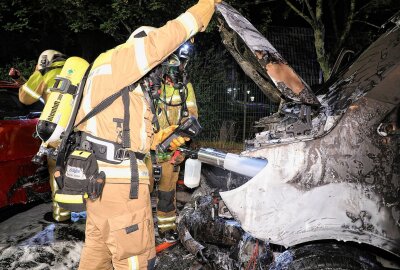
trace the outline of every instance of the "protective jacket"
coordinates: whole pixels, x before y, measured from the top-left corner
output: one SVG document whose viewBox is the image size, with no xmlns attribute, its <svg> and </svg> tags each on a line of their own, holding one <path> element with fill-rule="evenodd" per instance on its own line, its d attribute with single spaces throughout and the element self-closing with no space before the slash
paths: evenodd
<svg viewBox="0 0 400 270">
<path fill-rule="evenodd" d="M 204 30 L 209 22 L 214 11 L 214 1 L 208 0 L 201 0 L 197 4 L 176 19 L 140 38 L 135 38 L 100 55 L 94 62 L 85 85 L 82 101 L 75 123 L 78 124 L 91 110 L 108 97 L 126 87 L 132 85 L 127 98 L 118 98 L 109 106 L 88 120 L 77 126 L 77 129 L 96 138 L 110 142 L 120 144 L 125 141 L 124 135 L 129 134 L 130 151 L 144 154 L 149 152 L 153 137 L 152 119 L 153 115 L 148 102 L 139 85 L 135 85 L 146 73 L 159 64 L 183 43 L 197 32 Z M 148 185 L 149 181 L 148 172 L 143 161 L 138 160 L 139 189 L 137 199 L 130 199 L 131 160 L 125 160 L 121 163 L 98 162 L 99 168 L 106 176 L 102 197 L 94 201 L 87 200 L 87 217 L 85 245 L 81 257 L 79 269 L 152 269 L 155 261 L 154 236 Z M 123 125 L 123 119 L 128 119 L 129 131 Z M 128 104 L 129 112 L 124 111 Z"/>
<path fill-rule="evenodd" d="M 19 98 L 20 102 L 26 105 L 29 105 L 34 103 L 42 97 L 46 103 L 49 93 L 50 95 L 49 87 L 52 87 L 54 84 L 56 75 L 60 73 L 63 66 L 66 60 L 57 60 L 52 62 L 49 67 L 42 71 L 36 70 L 34 72 L 30 77 L 27 82 L 20 87 L 19 92 Z"/>
<path fill-rule="evenodd" d="M 49 89 L 53 86 L 55 81 L 55 77 L 60 74 L 66 60 L 54 60 L 48 67 L 41 71 L 37 70 L 31 75 L 27 82 L 20 87 L 19 92 L 19 99 L 22 104 L 28 105 L 32 104 L 36 102 L 42 97 L 46 103 L 50 93 Z M 64 221 L 70 219 L 70 211 L 62 208 L 53 199 L 52 205 L 53 211 L 52 216 L 54 220 L 59 221 Z M 52 158 L 48 158 L 47 163 L 49 174 L 50 185 L 52 193 L 52 199 L 58 189 L 58 188 L 53 175 L 55 170 L 55 162 Z M 55 142 L 53 146 L 57 145 Z"/>
<path fill-rule="evenodd" d="M 169 152 L 167 153 L 159 153 L 157 159 L 162 167 L 162 173 L 158 184 L 157 201 L 157 225 L 160 234 L 172 230 L 176 229 L 175 221 L 176 219 L 176 182 L 177 184 L 180 168 L 179 163 L 183 161 L 184 157 L 175 155 L 173 162 L 171 159 L 175 152 Z M 194 90 L 192 84 L 189 83 L 183 87 L 183 95 L 180 94 L 179 90 L 168 84 L 163 84 L 161 88 L 160 99 L 158 102 L 156 111 L 161 130 L 173 125 L 178 125 L 189 116 L 193 116 L 198 117 L 198 112 Z M 187 115 L 183 116 L 185 108 L 187 111 Z"/>
<path fill-rule="evenodd" d="M 207 0 L 202 0 L 175 20 L 170 21 L 164 26 L 151 32 L 146 37 L 134 39 L 104 53 L 99 56 L 94 62 L 86 84 L 80 109 L 76 120 L 76 124 L 89 112 L 104 99 L 123 88 L 136 82 L 155 66 L 163 62 L 166 57 L 178 48 L 181 44 L 200 30 L 204 30 L 210 20 L 214 10 L 214 2 Z M 152 114 L 149 105 L 144 96 L 142 91 L 138 85 L 129 95 L 130 109 L 130 131 L 131 151 L 145 153 L 149 151 L 153 133 L 153 129 L 151 124 Z M 100 138 L 114 142 L 121 143 L 122 138 L 120 121 L 124 118 L 123 102 L 121 97 L 110 106 L 79 126 L 78 129 Z M 109 179 L 110 172 L 104 171 Z M 119 173 L 125 175 L 127 173 Z"/>
<path fill-rule="evenodd" d="M 158 101 L 157 116 L 161 129 L 166 128 L 171 125 L 178 125 L 185 119 L 189 116 L 193 116 L 198 117 L 198 112 L 194 90 L 192 84 L 188 83 L 184 92 L 186 92 L 184 98 L 179 94 L 179 90 L 167 84 L 166 85 L 162 85 L 161 90 L 160 99 L 163 99 Z M 188 114 L 187 116 L 182 115 L 182 103 L 185 103 L 187 108 Z M 186 100 L 181 100 L 183 98 Z"/>
</svg>

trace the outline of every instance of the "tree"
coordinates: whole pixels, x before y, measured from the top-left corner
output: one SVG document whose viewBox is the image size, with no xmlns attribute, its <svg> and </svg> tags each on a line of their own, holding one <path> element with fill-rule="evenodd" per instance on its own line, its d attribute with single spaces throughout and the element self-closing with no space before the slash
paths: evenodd
<svg viewBox="0 0 400 270">
<path fill-rule="evenodd" d="M 285 0 L 285 2 L 292 11 L 306 21 L 314 30 L 315 46 L 317 58 L 325 80 L 329 78 L 331 72 L 331 68 L 336 58 L 348 39 L 352 29 L 357 25 L 357 30 L 365 31 L 369 31 L 373 28 L 379 28 L 376 24 L 382 24 L 390 15 L 395 10 L 400 8 L 399 1 L 393 0 L 366 0 L 362 1 L 352 0 Z M 327 49 L 328 44 L 327 35 L 327 30 L 332 38 L 329 53 Z M 381 16 L 375 16 L 373 21 L 371 14 L 379 15 Z M 361 24 L 370 28 L 360 27 Z"/>
<path fill-rule="evenodd" d="M 0 46 L 0 63 L 9 63 L 15 55 L 23 59 L 34 59 L 43 50 L 49 48 L 57 49 L 64 52 L 71 51 L 71 55 L 78 55 L 91 58 L 96 56 L 101 52 L 126 40 L 131 32 L 142 25 L 160 26 L 168 20 L 172 19 L 184 11 L 189 6 L 196 0 L 167 1 L 155 0 L 114 0 L 110 1 L 102 0 L 42 0 L 34 1 L 12 0 L 0 0 L 0 35 L 2 39 Z"/>
</svg>

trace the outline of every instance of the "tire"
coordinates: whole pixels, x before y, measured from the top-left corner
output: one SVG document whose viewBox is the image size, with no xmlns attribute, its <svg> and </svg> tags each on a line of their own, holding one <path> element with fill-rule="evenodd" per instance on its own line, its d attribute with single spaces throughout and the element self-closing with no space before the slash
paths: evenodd
<svg viewBox="0 0 400 270">
<path fill-rule="evenodd" d="M 363 250 L 361 250 L 359 246 L 345 243 L 337 243 L 324 243 L 310 244 L 296 248 L 290 249 L 280 254 L 270 268 L 270 270 L 319 270 L 323 269 L 336 270 L 372 270 L 385 269 L 377 262 L 375 257 Z"/>
</svg>

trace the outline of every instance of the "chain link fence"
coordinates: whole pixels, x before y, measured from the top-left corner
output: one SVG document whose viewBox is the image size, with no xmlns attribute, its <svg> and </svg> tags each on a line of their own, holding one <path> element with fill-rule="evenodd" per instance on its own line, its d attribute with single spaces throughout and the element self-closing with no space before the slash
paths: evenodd
<svg viewBox="0 0 400 270">
<path fill-rule="evenodd" d="M 254 123 L 261 118 L 269 115 L 277 110 L 278 104 L 272 103 L 261 91 L 254 83 L 238 83 L 234 84 L 230 83 L 203 83 L 194 85 L 199 109 L 199 120 L 203 128 L 197 140 L 202 142 L 219 143 L 223 145 L 230 144 L 242 145 L 245 139 L 253 138 L 255 133 L 261 131 L 254 128 Z"/>
<path fill-rule="evenodd" d="M 199 120 L 203 129 L 196 141 L 212 146 L 225 148 L 230 145 L 236 149 L 243 148 L 243 142 L 247 139 L 254 138 L 255 133 L 262 131 L 254 127 L 255 122 L 263 117 L 268 116 L 277 111 L 278 105 L 271 102 L 254 83 L 247 78 L 236 64 L 232 58 L 234 64 L 223 67 L 215 66 L 209 70 L 214 70 L 215 73 L 208 75 L 211 77 L 220 76 L 217 69 L 220 68 L 231 69 L 226 73 L 232 75 L 227 79 L 233 81 L 230 83 L 211 83 L 202 81 L 193 80 L 199 111 Z M 314 38 L 312 29 L 307 28 L 270 26 L 265 34 L 267 38 L 295 70 L 310 86 L 317 85 L 321 82 L 321 78 L 320 69 L 316 57 L 314 43 Z"/>
</svg>

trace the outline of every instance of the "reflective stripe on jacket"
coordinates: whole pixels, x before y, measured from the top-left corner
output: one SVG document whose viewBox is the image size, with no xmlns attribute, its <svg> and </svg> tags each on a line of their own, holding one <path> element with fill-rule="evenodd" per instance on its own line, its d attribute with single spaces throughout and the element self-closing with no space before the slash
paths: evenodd
<svg viewBox="0 0 400 270">
<path fill-rule="evenodd" d="M 86 84 L 80 109 L 76 121 L 77 123 L 81 119 L 103 100 L 112 94 L 117 92 L 123 88 L 134 83 L 144 76 L 151 69 L 162 62 L 169 55 L 178 48 L 181 44 L 200 30 L 204 30 L 209 22 L 214 11 L 214 1 L 206 0 L 200 0 L 199 3 L 190 8 L 187 12 L 163 26 L 149 33 L 147 37 L 136 38 L 102 54 L 96 59 L 91 70 Z M 143 96 L 142 90 L 138 86 L 130 95 L 130 128 L 131 150 L 138 152 L 147 153 L 150 149 L 153 133 L 151 122 L 152 114 L 149 105 Z M 124 114 L 122 98 L 118 98 L 113 104 L 78 127 L 78 129 L 89 133 L 97 137 L 116 142 L 121 144 L 121 126 L 120 121 L 124 118 Z"/>
<path fill-rule="evenodd" d="M 103 171 L 106 175 L 106 183 L 130 184 L 131 178 L 131 174 L 130 161 L 126 160 L 119 164 L 112 164 L 100 161 L 98 161 L 99 171 Z M 145 163 L 141 160 L 137 160 L 138 164 L 139 183 L 150 184 L 149 173 Z"/>
<path fill-rule="evenodd" d="M 29 105 L 34 103 L 43 97 L 44 101 L 46 102 L 50 92 L 48 87 L 53 87 L 55 80 L 56 75 L 60 73 L 65 62 L 66 61 L 58 61 L 51 63 L 49 71 L 48 71 L 43 75 L 37 70 L 33 73 L 25 84 L 20 87 L 19 92 L 19 98 L 20 102 L 26 105 Z"/>
</svg>

